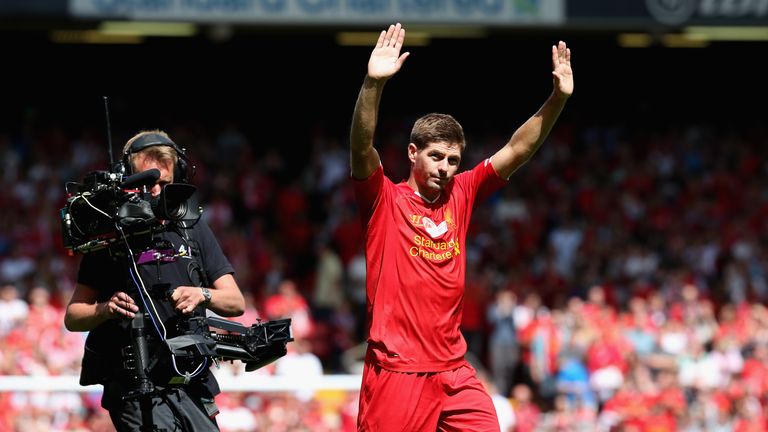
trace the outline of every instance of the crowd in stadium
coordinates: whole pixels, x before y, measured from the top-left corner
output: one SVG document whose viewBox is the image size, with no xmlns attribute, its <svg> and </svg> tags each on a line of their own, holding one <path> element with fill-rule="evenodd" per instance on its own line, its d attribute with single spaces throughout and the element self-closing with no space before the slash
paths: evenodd
<svg viewBox="0 0 768 432">
<path fill-rule="evenodd" d="M 683 124 L 662 128 L 561 123 L 533 159 L 513 176 L 508 186 L 477 210 L 467 242 L 468 276 L 462 323 L 470 358 L 495 398 L 506 431 L 768 431 L 768 226 L 768 150 L 766 129 Z M 176 124 L 160 125 L 185 147 L 198 168 L 192 183 L 197 186 L 205 217 L 232 263 L 250 309 L 236 321 L 249 325 L 259 319 L 291 318 L 294 338 L 287 356 L 255 372 L 244 372 L 238 363 L 223 363 L 216 374 L 249 377 L 261 374 L 358 374 L 365 340 L 365 273 L 362 233 L 352 193 L 346 138 L 315 127 L 304 166 L 297 166 L 289 148 L 265 147 L 235 124 L 207 128 Z M 87 171 L 104 169 L 105 138 L 89 127 L 74 132 L 50 125 L 0 134 L 0 207 L 0 376 L 78 376 L 85 336 L 63 328 L 63 309 L 73 288 L 79 255 L 68 256 L 62 244 L 59 211 L 66 202 L 64 183 L 80 180 Z M 225 392 L 217 398 L 221 431 L 355 431 L 357 393 L 334 391 L 282 393 Z M 109 431 L 112 427 L 95 392 L 0 392 L 0 431 Z M 398 140 L 377 143 L 385 171 L 394 181 L 406 176 L 404 131 L 408 122 L 384 124 Z M 462 167 L 468 169 L 506 141 L 506 135 L 489 132 L 486 136 L 470 136 Z"/>
</svg>

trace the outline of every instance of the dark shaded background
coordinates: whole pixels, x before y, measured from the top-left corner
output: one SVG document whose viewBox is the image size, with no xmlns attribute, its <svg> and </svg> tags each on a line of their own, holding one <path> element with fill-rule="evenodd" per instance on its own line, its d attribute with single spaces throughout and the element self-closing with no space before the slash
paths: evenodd
<svg viewBox="0 0 768 432">
<path fill-rule="evenodd" d="M 12 132 L 33 109 L 40 122 L 78 129 L 85 125 L 105 128 L 102 96 L 109 96 L 114 131 L 134 130 L 138 121 L 142 126 L 183 121 L 211 122 L 236 119 L 247 132 L 254 132 L 268 140 L 301 145 L 301 137 L 320 121 L 327 129 L 344 135 L 371 47 L 343 47 L 336 45 L 332 29 L 268 29 L 241 31 L 227 42 L 215 42 L 203 35 L 195 38 L 150 38 L 142 45 L 59 45 L 50 43 L 48 33 L 40 29 L 7 29 L 0 32 L 0 50 L 5 53 L 1 128 Z M 632 49 L 618 48 L 614 31 L 535 30 L 497 31 L 482 39 L 435 39 L 428 46 L 404 47 L 412 53 L 400 74 L 389 83 L 382 104 L 383 121 L 390 113 L 415 117 L 429 111 L 451 112 L 464 124 L 469 136 L 475 128 L 499 128 L 511 131 L 540 105 L 551 89 L 549 46 L 563 38 L 572 49 L 577 91 L 563 117 L 566 121 L 665 125 L 678 122 L 760 122 L 762 110 L 753 108 L 768 96 L 757 61 L 765 50 L 765 43 L 714 43 L 705 49 L 652 47 Z"/>
</svg>

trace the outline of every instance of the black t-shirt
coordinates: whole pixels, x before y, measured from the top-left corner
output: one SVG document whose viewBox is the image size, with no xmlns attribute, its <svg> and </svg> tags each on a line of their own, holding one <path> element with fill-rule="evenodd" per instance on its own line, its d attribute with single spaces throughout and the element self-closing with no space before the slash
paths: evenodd
<svg viewBox="0 0 768 432">
<path fill-rule="evenodd" d="M 151 234 L 139 234 L 129 239 L 133 260 L 129 259 L 128 248 L 119 242 L 107 249 L 91 252 L 83 257 L 78 274 L 78 282 L 97 290 L 99 302 L 107 301 L 115 292 L 122 291 L 130 295 L 142 311 L 157 311 L 149 315 L 161 317 L 162 325 L 149 317 L 145 321 L 145 332 L 149 337 L 151 362 L 157 360 L 152 377 L 154 385 L 165 385 L 167 378 L 175 376 L 179 373 L 192 372 L 200 365 L 200 360 L 179 361 L 172 362 L 169 353 L 163 350 L 161 340 L 178 336 L 177 323 L 190 317 L 176 312 L 167 295 L 178 286 L 200 286 L 211 283 L 226 274 L 234 274 L 233 269 L 207 224 L 201 220 L 189 229 L 171 223 L 167 230 Z M 131 333 L 131 320 L 111 319 L 89 332 L 81 377 L 81 384 L 103 383 L 118 380 L 127 380 L 121 352 L 123 348 L 132 344 Z M 213 396 L 219 392 L 218 385 L 206 366 L 204 371 L 195 377 L 188 385 L 192 389 L 203 385 Z M 193 315 L 204 316 L 206 310 L 199 306 Z M 178 255 L 177 259 L 167 259 L 172 255 Z M 159 259 L 152 252 L 161 252 Z"/>
</svg>

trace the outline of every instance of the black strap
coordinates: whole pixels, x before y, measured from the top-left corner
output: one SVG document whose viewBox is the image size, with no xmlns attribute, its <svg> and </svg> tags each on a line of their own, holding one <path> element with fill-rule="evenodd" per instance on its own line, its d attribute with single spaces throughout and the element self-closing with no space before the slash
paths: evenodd
<svg viewBox="0 0 768 432">
<path fill-rule="evenodd" d="M 182 226 L 183 222 L 173 222 L 175 231 L 185 240 L 190 249 L 189 253 L 192 260 L 187 267 L 188 276 L 193 282 L 199 280 L 200 286 L 211 287 L 211 282 L 208 278 L 205 268 L 204 258 L 201 247 L 196 235 L 196 231 L 193 226 L 189 227 Z"/>
</svg>

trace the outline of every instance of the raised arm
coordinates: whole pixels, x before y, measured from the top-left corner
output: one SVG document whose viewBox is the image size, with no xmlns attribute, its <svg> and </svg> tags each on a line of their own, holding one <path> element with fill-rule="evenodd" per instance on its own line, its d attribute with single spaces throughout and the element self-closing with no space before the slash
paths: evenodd
<svg viewBox="0 0 768 432">
<path fill-rule="evenodd" d="M 552 46 L 553 82 L 553 92 L 538 111 L 516 130 L 506 145 L 497 152 L 492 158 L 492 164 L 497 173 L 503 178 L 507 178 L 521 166 L 529 160 L 546 138 L 560 114 L 567 100 L 572 94 L 574 87 L 573 73 L 571 66 L 571 53 L 565 42 L 560 41 L 557 46 Z"/>
<path fill-rule="evenodd" d="M 369 59 L 367 73 L 357 99 L 353 115 L 350 136 L 350 158 L 352 177 L 359 179 L 364 179 L 370 176 L 380 164 L 380 159 L 377 151 L 373 146 L 373 138 L 377 122 L 380 99 L 386 81 L 399 71 L 409 52 L 400 53 L 405 37 L 405 29 L 398 23 L 381 32 Z"/>
</svg>

